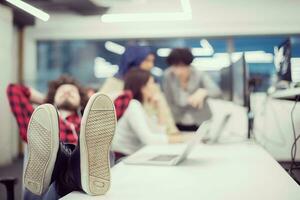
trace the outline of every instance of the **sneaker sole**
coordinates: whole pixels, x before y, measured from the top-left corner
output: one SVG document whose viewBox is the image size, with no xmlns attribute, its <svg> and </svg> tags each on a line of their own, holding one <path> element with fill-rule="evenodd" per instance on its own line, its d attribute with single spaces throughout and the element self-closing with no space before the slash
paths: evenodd
<svg viewBox="0 0 300 200">
<path fill-rule="evenodd" d="M 23 180 L 26 188 L 33 193 L 39 195 L 43 194 L 49 186 L 59 146 L 59 132 L 58 117 L 56 109 L 52 105 L 48 104 L 44 104 L 36 108 L 31 117 L 28 128 L 27 134 L 28 140 L 28 158 L 25 167 Z"/>
<path fill-rule="evenodd" d="M 87 194 L 94 195 L 102 195 L 106 193 L 110 187 L 110 162 L 109 155 L 111 143 L 115 132 L 116 122 L 116 118 L 114 104 L 108 96 L 102 94 L 96 93 L 90 99 L 86 107 L 81 121 L 80 140 L 81 176 L 81 180 L 82 188 Z"/>
</svg>

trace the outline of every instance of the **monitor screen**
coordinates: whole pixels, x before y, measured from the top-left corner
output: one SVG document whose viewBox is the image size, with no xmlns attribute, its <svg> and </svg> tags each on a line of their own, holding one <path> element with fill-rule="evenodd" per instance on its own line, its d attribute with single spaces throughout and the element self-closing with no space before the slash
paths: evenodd
<svg viewBox="0 0 300 200">
<path fill-rule="evenodd" d="M 281 80 L 292 81 L 291 72 L 291 43 L 289 39 L 285 41 L 281 44 L 281 45 L 276 48 L 275 47 L 274 55 L 275 53 L 274 62 L 276 68 L 279 80 Z"/>
<path fill-rule="evenodd" d="M 232 99 L 233 97 L 233 102 L 242 106 L 250 107 L 249 106 L 249 98 L 250 100 L 249 93 L 248 79 L 249 79 L 248 71 L 244 55 L 244 53 L 236 62 L 232 64 L 232 80 L 233 84 L 232 89 L 233 87 L 232 93 L 233 91 Z"/>
<path fill-rule="evenodd" d="M 221 77 L 220 86 L 222 90 L 223 98 L 224 99 L 230 101 L 232 101 L 232 69 L 231 71 L 232 66 L 228 66 L 230 67 L 222 68 L 221 71 Z"/>
</svg>

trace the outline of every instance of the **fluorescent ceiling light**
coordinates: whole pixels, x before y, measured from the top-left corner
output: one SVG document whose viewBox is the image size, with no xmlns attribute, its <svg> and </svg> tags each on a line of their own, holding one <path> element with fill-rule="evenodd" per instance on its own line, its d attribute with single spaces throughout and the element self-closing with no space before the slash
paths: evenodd
<svg viewBox="0 0 300 200">
<path fill-rule="evenodd" d="M 5 0 L 8 2 L 23 10 L 36 17 L 44 21 L 48 21 L 50 17 L 50 15 L 43 11 L 23 1 L 19 0 Z"/>
<path fill-rule="evenodd" d="M 244 52 L 235 52 L 231 54 L 231 58 L 232 62 L 236 62 L 242 57 L 243 53 Z"/>
<path fill-rule="evenodd" d="M 96 57 L 94 63 L 94 73 L 95 77 L 100 78 L 107 78 L 112 77 L 117 73 L 119 69 L 118 65 L 113 65 L 109 62 L 107 62 L 104 58 L 100 57 Z"/>
<path fill-rule="evenodd" d="M 230 65 L 230 59 L 231 59 L 233 63 L 240 59 L 243 54 L 243 52 L 235 52 L 231 54 L 227 53 L 216 53 L 211 57 L 197 57 L 193 60 L 192 64 L 196 69 L 204 71 L 217 70 L 227 67 Z M 246 51 L 245 54 L 245 59 L 247 63 L 272 63 L 273 61 L 273 54 L 264 52 L 265 51 Z M 297 64 L 297 59 L 295 61 Z"/>
<path fill-rule="evenodd" d="M 206 39 L 202 39 L 200 42 L 201 47 L 192 48 L 191 51 L 194 56 L 212 56 L 214 52 L 214 50 L 212 46 L 210 44 Z M 167 57 L 170 53 L 172 49 L 170 48 L 159 48 L 157 51 L 157 55 L 161 57 Z"/>
<path fill-rule="evenodd" d="M 170 48 L 159 48 L 156 53 L 157 53 L 158 56 L 163 57 L 167 57 L 170 53 L 172 49 Z"/>
<path fill-rule="evenodd" d="M 122 55 L 125 51 L 125 47 L 121 45 L 111 41 L 106 41 L 104 45 L 107 50 L 116 54 Z"/>
<path fill-rule="evenodd" d="M 253 51 L 251 52 L 245 52 L 245 58 L 247 63 L 273 63 L 273 54 L 271 53 L 267 53 L 263 51 Z"/>
<path fill-rule="evenodd" d="M 246 51 L 245 53 L 244 51 L 245 57 L 245 59 L 247 63 L 273 63 L 273 59 L 274 57 L 272 53 L 267 53 L 264 51 Z M 232 62 L 235 62 L 241 58 L 243 52 L 233 52 L 231 56 Z"/>
<path fill-rule="evenodd" d="M 197 69 L 203 71 L 217 71 L 229 66 L 230 64 L 230 59 L 229 54 L 225 53 L 218 53 L 220 54 L 216 54 L 212 57 L 202 58 L 195 58 L 192 63 L 192 67 L 193 66 Z"/>
<path fill-rule="evenodd" d="M 206 39 L 202 39 L 200 42 L 201 47 L 197 48 L 192 48 L 191 50 L 193 55 L 196 56 L 212 56 L 214 52 L 214 50 L 213 48 L 210 44 Z"/>
<path fill-rule="evenodd" d="M 151 69 L 151 73 L 156 76 L 159 77 L 163 75 L 163 70 L 160 68 L 155 66 Z"/>
<path fill-rule="evenodd" d="M 189 0 L 180 0 L 181 2 L 182 12 L 158 13 L 160 12 L 148 13 L 130 13 L 110 14 L 106 14 L 102 15 L 101 20 L 106 23 L 119 22 L 135 22 L 156 21 L 176 21 L 191 20 L 192 18 L 192 11 L 191 7 L 190 2 Z"/>
<path fill-rule="evenodd" d="M 192 48 L 191 50 L 193 55 L 196 56 L 211 56 L 213 53 L 211 50 L 203 48 Z"/>
</svg>

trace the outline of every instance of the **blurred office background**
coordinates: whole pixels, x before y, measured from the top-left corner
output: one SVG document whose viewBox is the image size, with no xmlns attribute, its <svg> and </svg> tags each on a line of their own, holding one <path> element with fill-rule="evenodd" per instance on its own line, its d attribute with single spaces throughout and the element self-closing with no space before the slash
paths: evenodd
<svg viewBox="0 0 300 200">
<path fill-rule="evenodd" d="M 257 130 L 266 129 L 270 130 L 266 135 L 258 131 L 256 136 L 264 147 L 278 160 L 289 160 L 292 135 L 290 121 L 285 122 L 284 118 L 289 119 L 289 112 L 293 103 L 289 102 L 269 103 L 272 108 L 272 112 L 265 108 L 267 99 L 266 92 L 277 81 L 277 75 L 274 63 L 274 48 L 289 38 L 293 45 L 292 57 L 300 57 L 300 2 L 293 0 L 254 0 L 250 1 L 232 0 L 120 0 L 29 0 L 25 2 L 45 10 L 51 17 L 41 20 L 23 11 L 4 0 L 0 0 L 0 65 L 1 69 L 0 78 L 0 121 L 1 125 L 0 138 L 0 165 L 11 163 L 17 156 L 20 150 L 18 132 L 14 119 L 10 113 L 5 93 L 6 85 L 11 82 L 21 82 L 36 88 L 43 92 L 47 92 L 47 82 L 65 73 L 72 75 L 86 85 L 95 88 L 100 88 L 106 78 L 113 76 L 118 70 L 118 63 L 126 45 L 133 44 L 149 46 L 156 55 L 155 66 L 152 72 L 158 82 L 161 81 L 163 70 L 167 68 L 165 59 L 172 47 L 190 47 L 195 57 L 193 64 L 199 70 L 207 71 L 222 88 L 226 82 L 226 70 L 236 59 L 241 52 L 245 52 L 245 58 L 249 68 L 250 77 L 259 80 L 254 89 L 254 111 L 257 111 L 257 121 L 265 121 L 265 116 L 273 115 L 281 118 L 265 123 L 263 128 L 258 122 Z"/>
</svg>

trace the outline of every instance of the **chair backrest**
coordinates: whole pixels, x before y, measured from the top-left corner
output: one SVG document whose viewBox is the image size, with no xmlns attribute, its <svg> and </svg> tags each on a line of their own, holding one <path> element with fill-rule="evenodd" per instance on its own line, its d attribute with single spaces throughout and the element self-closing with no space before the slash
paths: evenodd
<svg viewBox="0 0 300 200">
<path fill-rule="evenodd" d="M 129 105 L 129 104 L 133 97 L 132 92 L 128 90 L 126 90 L 114 100 L 114 102 L 116 113 L 117 120 L 118 120 L 122 117 Z M 126 156 L 126 155 L 123 154 L 118 152 L 113 152 L 114 159 L 114 163 L 116 163 L 122 158 Z"/>
<path fill-rule="evenodd" d="M 133 97 L 132 92 L 128 90 L 125 91 L 114 100 L 114 103 L 116 112 L 117 120 L 118 120 L 122 117 L 129 105 L 129 104 Z"/>
</svg>

